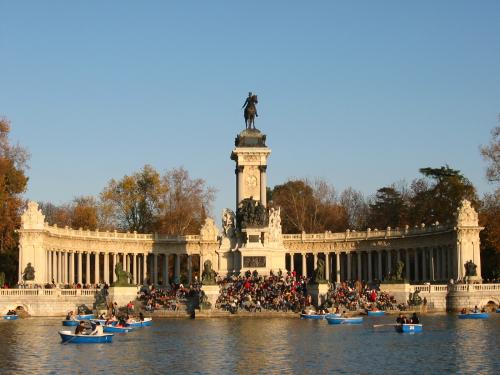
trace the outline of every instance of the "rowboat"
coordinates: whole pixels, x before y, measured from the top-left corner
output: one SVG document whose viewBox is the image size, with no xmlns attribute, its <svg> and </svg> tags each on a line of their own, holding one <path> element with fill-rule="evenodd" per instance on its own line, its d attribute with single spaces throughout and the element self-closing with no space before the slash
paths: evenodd
<svg viewBox="0 0 500 375">
<path fill-rule="evenodd" d="M 127 333 L 134 330 L 136 328 L 130 327 L 116 327 L 112 325 L 107 325 L 103 326 L 103 331 L 106 333 Z"/>
<path fill-rule="evenodd" d="M 317 320 L 321 320 L 325 319 L 326 315 L 324 313 L 323 315 L 317 314 L 305 314 L 301 313 L 300 315 L 301 319 L 308 319 Z"/>
<path fill-rule="evenodd" d="M 362 317 L 353 317 L 349 318 L 337 317 L 326 317 L 327 322 L 330 324 L 338 325 L 339 324 L 360 324 L 364 321 Z"/>
<path fill-rule="evenodd" d="M 367 313 L 368 316 L 381 316 L 385 315 L 385 311 L 379 310 L 374 311 L 370 310 L 368 310 Z"/>
<path fill-rule="evenodd" d="M 489 317 L 489 314 L 480 312 L 476 313 L 470 312 L 472 313 L 459 314 L 458 317 L 460 319 L 485 319 Z"/>
<path fill-rule="evenodd" d="M 413 333 L 422 332 L 423 330 L 423 325 L 421 324 L 397 324 L 394 326 L 396 331 L 402 333 Z"/>
<path fill-rule="evenodd" d="M 78 320 L 90 320 L 95 318 L 95 315 L 93 314 L 85 314 L 81 315 L 77 315 L 76 318 Z"/>
<path fill-rule="evenodd" d="M 4 315 L 2 316 L 4 320 L 16 320 L 18 319 L 18 315 Z"/>
<path fill-rule="evenodd" d="M 105 325 L 107 320 L 105 319 L 90 319 L 91 323 L 94 324 L 98 322 L 102 325 Z"/>
<path fill-rule="evenodd" d="M 135 321 L 131 323 L 127 323 L 127 326 L 130 327 L 138 327 L 151 326 L 152 324 L 152 318 L 144 318 L 144 320 L 142 321 Z"/>
<path fill-rule="evenodd" d="M 500 313 L 500 308 L 498 309 L 496 309 L 496 313 Z"/>
<path fill-rule="evenodd" d="M 77 326 L 79 325 L 79 321 L 77 320 L 63 320 L 62 323 L 63 326 Z"/>
<path fill-rule="evenodd" d="M 59 331 L 61 338 L 63 343 L 111 343 L 113 335 L 112 333 L 106 333 L 102 335 L 76 335 L 70 331 Z"/>
</svg>

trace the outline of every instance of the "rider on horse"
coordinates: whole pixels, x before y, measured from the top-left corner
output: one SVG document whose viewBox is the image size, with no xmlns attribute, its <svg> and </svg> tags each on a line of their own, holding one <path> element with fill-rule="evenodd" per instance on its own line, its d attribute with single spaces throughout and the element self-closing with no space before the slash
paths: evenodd
<svg viewBox="0 0 500 375">
<path fill-rule="evenodd" d="M 245 108 L 244 113 L 245 120 L 247 129 L 251 129 L 253 124 L 253 126 L 254 130 L 255 129 L 254 120 L 255 117 L 258 117 L 257 110 L 255 104 L 258 103 L 257 95 L 253 95 L 252 92 L 249 92 L 248 96 L 245 101 L 245 102 L 241 108 Z"/>
</svg>

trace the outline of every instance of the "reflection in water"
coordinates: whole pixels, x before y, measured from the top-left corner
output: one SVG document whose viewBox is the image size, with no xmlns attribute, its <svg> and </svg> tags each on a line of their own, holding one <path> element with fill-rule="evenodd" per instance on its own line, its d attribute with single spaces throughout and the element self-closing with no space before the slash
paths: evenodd
<svg viewBox="0 0 500 375">
<path fill-rule="evenodd" d="M 298 319 L 247 319 L 243 318 L 194 320 L 156 320 L 153 326 L 123 335 L 116 335 L 112 344 L 81 345 L 61 344 L 57 332 L 61 327 L 60 319 L 31 319 L 0 323 L 0 374 L 38 373 L 147 374 L 196 373 L 200 374 L 337 373 L 393 374 L 408 373 L 492 373 L 500 367 L 499 350 L 500 314 L 484 321 L 458 320 L 455 315 L 443 315 L 423 316 L 424 334 L 397 334 L 392 327 L 373 328 L 373 324 L 392 323 L 394 317 L 366 318 L 364 324 L 359 326 L 330 326 L 324 321 L 302 321 Z"/>
</svg>

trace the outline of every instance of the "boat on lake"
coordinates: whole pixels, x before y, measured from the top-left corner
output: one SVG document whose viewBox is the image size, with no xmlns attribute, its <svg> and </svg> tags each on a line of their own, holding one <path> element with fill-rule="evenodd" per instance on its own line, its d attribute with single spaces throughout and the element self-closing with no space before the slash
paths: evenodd
<svg viewBox="0 0 500 375">
<path fill-rule="evenodd" d="M 73 343 L 77 344 L 82 343 L 111 343 L 113 335 L 112 333 L 106 333 L 102 335 L 76 335 L 70 331 L 59 331 L 61 338 L 63 343 Z"/>
<path fill-rule="evenodd" d="M 104 325 L 103 327 L 103 331 L 106 333 L 127 333 L 134 330 L 136 328 L 132 327 L 128 326 L 129 327 L 118 327 L 111 325 Z"/>
<path fill-rule="evenodd" d="M 474 313 L 476 312 L 472 312 L 468 313 L 462 313 L 458 314 L 458 318 L 461 319 L 485 319 L 489 317 L 489 314 L 484 312 L 480 312 Z"/>
<path fill-rule="evenodd" d="M 85 314 L 81 315 L 77 315 L 76 318 L 78 320 L 88 320 L 95 319 L 95 315 L 93 314 Z"/>
<path fill-rule="evenodd" d="M 343 317 L 326 317 L 327 322 L 330 324 L 336 325 L 343 324 L 361 324 L 363 321 L 363 317 L 349 317 L 351 318 Z"/>
<path fill-rule="evenodd" d="M 77 326 L 79 325 L 79 321 L 78 320 L 74 320 L 70 319 L 71 320 L 63 320 L 62 323 L 63 326 Z"/>
<path fill-rule="evenodd" d="M 144 318 L 144 320 L 142 321 L 134 321 L 130 323 L 127 323 L 127 326 L 130 327 L 140 327 L 151 326 L 152 324 L 152 318 Z"/>
<path fill-rule="evenodd" d="M 301 319 L 308 319 L 317 320 L 321 320 L 325 319 L 326 315 L 327 314 L 307 314 L 301 313 L 300 315 Z"/>
<path fill-rule="evenodd" d="M 3 316 L 3 320 L 17 320 L 19 318 L 18 315 L 3 315 L 2 318 Z"/>
<path fill-rule="evenodd" d="M 385 311 L 381 310 L 368 310 L 367 313 L 368 316 L 381 316 L 385 315 Z"/>
<path fill-rule="evenodd" d="M 396 331 L 402 333 L 415 333 L 422 332 L 423 330 L 423 325 L 421 324 L 397 324 L 394 326 Z"/>
<path fill-rule="evenodd" d="M 496 309 L 496 313 L 500 313 L 500 308 L 498 309 Z"/>
</svg>

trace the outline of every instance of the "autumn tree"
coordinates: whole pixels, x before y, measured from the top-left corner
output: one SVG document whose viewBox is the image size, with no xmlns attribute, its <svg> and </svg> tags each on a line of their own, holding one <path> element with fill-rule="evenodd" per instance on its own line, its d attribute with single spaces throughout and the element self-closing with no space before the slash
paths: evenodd
<svg viewBox="0 0 500 375">
<path fill-rule="evenodd" d="M 341 193 L 339 202 L 345 211 L 347 216 L 348 224 L 350 229 L 360 230 L 366 228 L 368 210 L 368 206 L 362 192 L 354 190 L 352 187 L 349 187 Z"/>
<path fill-rule="evenodd" d="M 28 178 L 25 173 L 27 166 L 29 155 L 25 149 L 18 145 L 12 145 L 9 140 L 10 124 L 8 120 L 4 119 L 0 119 L 0 272 L 5 272 L 7 281 L 11 283 L 14 282 L 17 276 L 17 260 L 18 240 L 15 230 L 19 227 L 21 210 L 23 203 L 22 195 L 25 191 L 27 187 Z"/>
<path fill-rule="evenodd" d="M 183 168 L 179 168 L 168 171 L 162 178 L 163 194 L 161 197 L 160 212 L 158 216 L 157 227 L 157 232 L 173 235 L 198 234 L 215 198 L 215 191 L 212 187 L 207 187 L 205 181 L 199 178 L 194 179 L 190 177 L 188 171 Z"/>
<path fill-rule="evenodd" d="M 490 144 L 481 148 L 481 153 L 484 159 L 489 162 L 489 165 L 486 172 L 487 177 L 489 181 L 494 182 L 500 182 L 500 126 L 498 126 L 493 129 L 491 133 L 492 137 Z"/>
<path fill-rule="evenodd" d="M 336 198 L 335 189 L 324 180 L 317 180 L 313 183 L 304 178 L 299 180 L 290 180 L 283 184 L 275 186 L 271 193 L 273 205 L 281 207 L 282 228 L 284 233 L 295 233 L 304 231 L 310 233 L 321 232 L 328 230 L 333 231 L 345 230 L 347 226 L 347 214 L 343 207 L 337 202 Z"/>
</svg>

